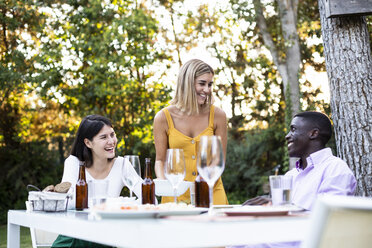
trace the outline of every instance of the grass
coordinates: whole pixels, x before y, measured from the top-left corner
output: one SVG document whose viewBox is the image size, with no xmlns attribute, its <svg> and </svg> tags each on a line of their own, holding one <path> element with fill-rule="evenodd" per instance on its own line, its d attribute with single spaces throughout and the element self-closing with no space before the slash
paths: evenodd
<svg viewBox="0 0 372 248">
<path fill-rule="evenodd" d="M 20 247 L 23 248 L 32 248 L 31 238 L 29 228 L 23 227 L 21 227 L 20 230 Z M 7 225 L 0 225 L 0 248 L 6 248 L 7 246 Z"/>
</svg>

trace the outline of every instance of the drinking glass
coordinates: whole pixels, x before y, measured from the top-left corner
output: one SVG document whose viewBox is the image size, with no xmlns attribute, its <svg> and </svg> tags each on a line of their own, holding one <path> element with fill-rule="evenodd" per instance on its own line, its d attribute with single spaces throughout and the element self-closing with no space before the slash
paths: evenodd
<svg viewBox="0 0 372 248">
<path fill-rule="evenodd" d="M 109 181 L 107 180 L 92 180 L 88 181 L 88 207 L 93 207 L 97 205 L 99 205 L 105 202 L 107 197 L 108 197 L 108 191 Z"/>
<path fill-rule="evenodd" d="M 176 204 L 177 202 L 177 189 L 179 185 L 184 179 L 186 173 L 185 164 L 184 154 L 183 149 L 168 149 L 166 155 L 165 165 L 164 170 L 164 174 L 167 179 L 172 185 L 174 193 L 174 200 Z"/>
<path fill-rule="evenodd" d="M 292 176 L 286 175 L 277 175 L 275 176 L 270 176 L 269 179 L 270 184 L 270 188 L 272 203 L 274 205 L 286 205 L 291 203 L 291 198 L 292 180 Z"/>
<path fill-rule="evenodd" d="M 124 163 L 125 159 L 128 159 L 138 176 L 141 177 L 141 170 L 139 157 L 136 155 L 125 155 L 124 157 L 122 170 L 122 179 L 123 181 L 127 186 L 130 192 L 130 197 L 132 197 L 132 193 L 135 186 L 138 182 L 138 178 L 133 172 L 131 167 L 125 166 L 124 167 Z"/>
<path fill-rule="evenodd" d="M 207 183 L 209 187 L 209 198 L 210 202 L 209 213 L 210 215 L 212 213 L 213 201 L 213 188 L 215 183 L 222 174 L 225 166 L 224 154 L 220 136 L 201 136 L 199 146 L 197 158 L 197 168 L 198 172 L 201 176 Z"/>
</svg>

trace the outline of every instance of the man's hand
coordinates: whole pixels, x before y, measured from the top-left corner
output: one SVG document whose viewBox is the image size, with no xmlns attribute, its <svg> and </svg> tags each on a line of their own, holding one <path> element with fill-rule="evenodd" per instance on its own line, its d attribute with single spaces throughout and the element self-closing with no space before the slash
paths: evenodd
<svg viewBox="0 0 372 248">
<path fill-rule="evenodd" d="M 246 205 L 271 205 L 271 198 L 267 196 L 263 195 L 264 196 L 259 196 L 249 199 L 242 204 L 243 206 Z"/>
</svg>

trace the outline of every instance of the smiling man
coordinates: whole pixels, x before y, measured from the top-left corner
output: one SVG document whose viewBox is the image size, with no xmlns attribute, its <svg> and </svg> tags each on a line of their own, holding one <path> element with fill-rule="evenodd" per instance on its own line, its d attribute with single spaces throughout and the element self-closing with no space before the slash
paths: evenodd
<svg viewBox="0 0 372 248">
<path fill-rule="evenodd" d="M 342 195 L 353 195 L 356 187 L 356 180 L 352 172 L 344 161 L 339 158 L 334 156 L 331 149 L 325 147 L 332 135 L 332 126 L 328 117 L 320 112 L 303 112 L 294 116 L 291 123 L 289 133 L 285 136 L 288 146 L 288 152 L 290 157 L 297 157 L 301 158 L 296 162 L 296 167 L 285 174 L 293 176 L 292 195 L 292 204 L 303 208 L 307 210 L 311 210 L 318 196 L 323 194 Z M 301 241 L 296 241 L 292 242 L 270 243 L 241 246 L 234 246 L 229 248 L 298 248 L 301 246 Z M 258 205 L 268 203 L 261 199 L 262 197 L 253 198 L 254 202 L 247 205 Z"/>
<path fill-rule="evenodd" d="M 319 195 L 325 194 L 340 195 L 353 195 L 356 187 L 356 180 L 352 172 L 346 163 L 339 158 L 334 156 L 331 149 L 325 147 L 332 135 L 332 126 L 328 117 L 320 112 L 303 112 L 294 116 L 291 123 L 289 132 L 286 136 L 288 147 L 288 152 L 290 157 L 297 157 L 301 158 L 296 163 L 296 167 L 285 174 L 294 176 L 293 177 L 292 203 L 310 211 L 316 199 Z"/>
</svg>

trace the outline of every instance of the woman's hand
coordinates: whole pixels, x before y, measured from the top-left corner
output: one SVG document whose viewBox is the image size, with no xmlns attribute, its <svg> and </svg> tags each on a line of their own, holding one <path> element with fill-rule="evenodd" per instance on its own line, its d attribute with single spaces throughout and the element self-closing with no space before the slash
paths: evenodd
<svg viewBox="0 0 372 248">
<path fill-rule="evenodd" d="M 164 180 L 165 179 L 164 172 L 164 167 L 162 161 L 159 160 L 155 162 L 155 173 L 157 178 L 160 179 Z"/>
</svg>

